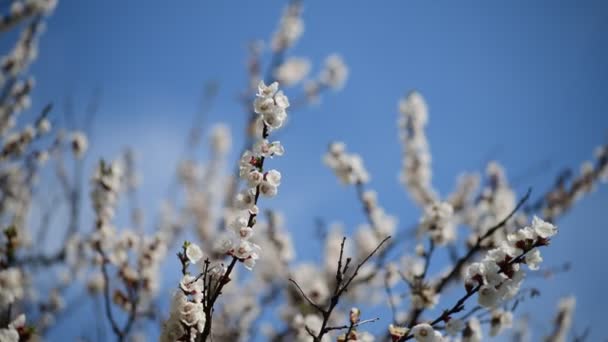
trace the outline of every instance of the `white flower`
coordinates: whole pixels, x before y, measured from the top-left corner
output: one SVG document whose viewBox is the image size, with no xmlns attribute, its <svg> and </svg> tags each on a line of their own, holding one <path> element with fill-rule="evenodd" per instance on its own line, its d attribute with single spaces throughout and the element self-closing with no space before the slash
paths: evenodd
<svg viewBox="0 0 608 342">
<path fill-rule="evenodd" d="M 0 341 L 5 342 L 19 342 L 19 333 L 14 329 L 0 329 Z"/>
<path fill-rule="evenodd" d="M 174 342 L 180 340 L 186 332 L 182 324 L 179 320 L 170 318 L 169 320 L 163 323 L 163 327 L 160 339 L 161 342 Z"/>
<path fill-rule="evenodd" d="M 278 110 L 274 100 L 272 97 L 259 97 L 255 99 L 254 104 L 254 109 L 255 113 L 266 115 L 270 115 L 274 112 Z"/>
<path fill-rule="evenodd" d="M 284 149 L 279 141 L 275 141 L 270 143 L 265 139 L 256 142 L 253 149 L 255 153 L 267 157 L 280 156 L 284 154 Z"/>
<path fill-rule="evenodd" d="M 417 342 L 437 342 L 442 340 L 441 334 L 433 329 L 433 327 L 426 323 L 416 324 L 412 329 L 412 333 Z"/>
<path fill-rule="evenodd" d="M 346 153 L 344 143 L 340 142 L 334 142 L 329 145 L 328 151 L 323 158 L 326 165 L 332 169 L 340 181 L 344 184 L 367 183 L 369 180 L 369 176 L 363 164 L 363 161 L 359 155 Z"/>
<path fill-rule="evenodd" d="M 258 91 L 257 96 L 260 97 L 272 97 L 277 91 L 279 86 L 277 82 L 274 82 L 267 86 L 265 84 L 263 80 L 261 80 L 258 85 Z"/>
<path fill-rule="evenodd" d="M 284 123 L 287 117 L 287 113 L 286 113 L 285 109 L 284 109 L 277 107 L 272 111 L 267 113 L 264 113 L 263 117 L 264 123 L 270 127 L 270 128 L 277 129 L 281 127 Z"/>
<path fill-rule="evenodd" d="M 278 187 L 281 183 L 281 174 L 279 171 L 275 170 L 271 170 L 265 173 L 264 180 L 265 182 L 273 186 Z"/>
<path fill-rule="evenodd" d="M 468 321 L 466 326 L 463 332 L 462 342 L 481 342 L 483 337 L 480 323 L 477 318 L 473 318 Z"/>
<path fill-rule="evenodd" d="M 290 3 L 286 8 L 280 22 L 279 27 L 273 36 L 271 44 L 272 48 L 275 52 L 283 50 L 293 45 L 297 41 L 304 31 L 304 23 L 300 17 L 301 7 L 300 3 Z"/>
<path fill-rule="evenodd" d="M 15 301 L 23 298 L 24 294 L 24 288 L 23 288 L 25 280 L 21 272 L 18 268 L 7 268 L 9 269 L 0 270 L 0 308 L 4 308 Z"/>
<path fill-rule="evenodd" d="M 536 233 L 536 234 L 542 238 L 549 238 L 551 237 L 557 233 L 557 229 L 554 225 L 539 218 L 535 216 L 533 219 L 532 224 L 532 228 Z"/>
<path fill-rule="evenodd" d="M 446 333 L 451 336 L 455 336 L 459 334 L 463 330 L 465 325 L 463 321 L 459 319 L 454 318 L 450 318 L 446 324 L 445 326 L 446 330 Z"/>
<path fill-rule="evenodd" d="M 277 186 L 270 184 L 271 183 L 265 181 L 261 183 L 259 187 L 260 193 L 261 194 L 266 197 L 273 197 L 277 195 L 278 190 Z"/>
<path fill-rule="evenodd" d="M 539 265 L 543 260 L 540 254 L 540 250 L 538 248 L 534 248 L 534 249 L 527 253 L 525 257 L 525 261 L 528 266 L 529 269 L 534 271 L 539 269 Z"/>
<path fill-rule="evenodd" d="M 409 329 L 405 327 L 401 327 L 390 324 L 388 328 L 389 332 L 389 333 L 393 339 L 393 341 L 398 339 L 404 336 L 408 333 Z"/>
<path fill-rule="evenodd" d="M 489 308 L 494 307 L 499 303 L 500 297 L 498 290 L 493 286 L 483 285 L 478 292 L 478 302 L 481 306 Z"/>
<path fill-rule="evenodd" d="M 241 229 L 247 226 L 248 221 L 245 217 L 241 216 L 239 216 L 237 217 L 229 223 L 229 227 L 233 229 L 236 233 L 237 232 Z"/>
<path fill-rule="evenodd" d="M 332 54 L 326 58 L 325 63 L 325 68 L 322 72 L 320 77 L 320 81 L 325 85 L 333 89 L 338 90 L 342 88 L 348 76 L 348 68 L 341 57 L 336 54 Z"/>
<path fill-rule="evenodd" d="M 206 317 L 204 312 L 202 303 L 194 303 L 187 301 L 182 307 L 180 313 L 180 321 L 188 326 L 197 326 L 198 331 L 202 331 L 206 321 Z"/>
<path fill-rule="evenodd" d="M 435 202 L 425 208 L 425 212 L 420 223 L 420 230 L 429 234 L 435 243 L 441 245 L 455 238 L 453 225 L 451 221 L 453 214 L 453 209 L 450 203 L 446 202 Z"/>
<path fill-rule="evenodd" d="M 492 314 L 490 330 L 490 336 L 495 336 L 501 333 L 503 329 L 511 328 L 513 320 L 513 316 L 511 312 L 507 312 L 503 310 L 495 310 Z"/>
<path fill-rule="evenodd" d="M 224 155 L 230 148 L 232 142 L 231 139 L 231 135 L 230 130 L 228 126 L 224 124 L 217 124 L 212 127 L 210 135 L 210 143 L 214 151 L 220 155 Z"/>
<path fill-rule="evenodd" d="M 283 91 L 279 91 L 275 94 L 274 98 L 275 104 L 281 109 L 286 109 L 288 108 L 290 104 L 288 99 L 286 95 L 284 95 Z"/>
<path fill-rule="evenodd" d="M 42 119 L 38 121 L 36 125 L 37 133 L 39 134 L 43 134 L 48 133 L 51 129 L 51 125 L 50 121 L 46 118 L 42 118 Z"/>
<path fill-rule="evenodd" d="M 310 70 L 310 63 L 307 58 L 292 57 L 283 62 L 279 67 L 275 69 L 274 74 L 275 78 L 282 84 L 289 86 L 297 83 L 304 79 L 308 74 Z"/>
<path fill-rule="evenodd" d="M 73 132 L 71 137 L 71 141 L 72 149 L 74 154 L 77 158 L 81 158 L 87 150 L 88 148 L 88 142 L 87 138 L 85 134 L 81 132 Z"/>
<path fill-rule="evenodd" d="M 255 204 L 255 189 L 244 189 L 236 195 L 235 202 L 236 207 L 239 209 L 248 209 L 252 208 Z"/>
<path fill-rule="evenodd" d="M 428 118 L 428 107 L 425 100 L 420 93 L 416 91 L 412 91 L 403 99 L 399 103 L 399 111 L 406 116 L 411 117 L 415 125 L 419 127 L 426 125 Z"/>
<path fill-rule="evenodd" d="M 187 247 L 185 252 L 186 256 L 188 259 L 192 264 L 196 264 L 203 256 L 203 255 L 202 251 L 198 245 L 193 243 L 189 243 Z"/>
<path fill-rule="evenodd" d="M 254 187 L 258 185 L 263 179 L 263 174 L 257 170 L 251 170 L 248 175 L 247 178 L 249 186 Z"/>
</svg>

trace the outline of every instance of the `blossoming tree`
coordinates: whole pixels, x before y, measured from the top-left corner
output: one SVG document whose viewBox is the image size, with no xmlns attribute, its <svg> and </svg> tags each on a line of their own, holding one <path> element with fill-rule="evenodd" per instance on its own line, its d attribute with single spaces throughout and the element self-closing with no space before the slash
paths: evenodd
<svg viewBox="0 0 608 342">
<path fill-rule="evenodd" d="M 526 275 L 537 273 L 543 260 L 541 253 L 557 235 L 559 218 L 599 183 L 608 181 L 608 145 L 598 147 L 593 161 L 584 163 L 579 174 L 569 178 L 559 175 L 554 187 L 532 201 L 532 193 L 516 194 L 499 162 L 489 162 L 484 175 L 464 174 L 452 193 L 442 197 L 433 185 L 430 145 L 425 132 L 429 117 L 426 101 L 420 93 L 412 90 L 398 102 L 398 130 L 404 153 L 400 181 L 421 213 L 406 227 L 382 207 L 382 198 L 371 188 L 363 157 L 350 151 L 344 142 L 331 142 L 322 160 L 342 185 L 355 188 L 366 221 L 353 236 L 345 236 L 337 226 L 325 230 L 321 263 L 294 260 L 294 243 L 280 213 L 263 202 L 265 198 L 280 196 L 281 172 L 273 168 L 273 161 L 289 151 L 276 136 L 288 124 L 290 111 L 315 102 L 328 90 L 339 90 L 347 80 L 348 69 L 339 54 L 329 55 L 320 74 L 310 77 L 311 63 L 306 58 L 289 55 L 304 30 L 301 2 L 289 2 L 269 43 L 272 56 L 268 70 L 262 70 L 261 45 L 252 43 L 249 53 L 247 93 L 243 98 L 248 117 L 245 143 L 231 173 L 221 173 L 231 147 L 230 129 L 223 124 L 212 127 L 209 134 L 210 159 L 203 161 L 186 159 L 168 172 L 176 172 L 176 182 L 151 234 L 143 229 L 142 213 L 135 200 L 138 183 L 136 164 L 131 150 L 112 160 L 98 160 L 93 175 L 82 174 L 91 122 L 97 107 L 95 98 L 87 111 L 87 125 L 81 130 L 52 126 L 54 109 L 47 104 L 32 122 L 23 122 L 18 115 L 30 108 L 30 95 L 35 85 L 27 66 L 34 60 L 40 31 L 57 4 L 55 0 L 14 0 L 0 19 L 0 33 L 20 29 L 18 40 L 0 63 L 0 97 L 0 218 L 3 232 L 0 242 L 0 341 L 40 340 L 71 308 L 64 298 L 69 288 L 84 288 L 84 298 L 95 300 L 109 329 L 106 340 L 146 340 L 155 336 L 146 326 L 150 322 L 160 329 L 160 341 L 247 341 L 255 339 L 278 341 L 478 341 L 504 333 L 514 325 L 514 340 L 525 340 L 525 319 L 518 317 L 518 304 L 539 291 L 525 287 Z M 551 330 L 546 341 L 564 341 L 568 335 L 575 303 L 574 298 L 564 298 L 558 305 L 555 320 L 545 319 Z M 61 198 L 47 198 L 38 223 L 30 217 L 42 182 L 55 183 L 61 190 Z M 116 228 L 115 210 L 124 196 L 130 205 L 132 229 Z M 60 203 L 68 208 L 68 228 L 61 230 L 51 224 Z M 429 266 L 440 249 L 449 252 L 450 262 L 433 275 Z M 186 142 L 187 149 L 197 148 L 204 127 L 194 124 Z M 79 227 L 83 204 L 90 206 L 95 214 L 89 227 Z M 60 243 L 51 254 L 39 248 L 50 233 Z M 265 325 L 263 312 L 272 303 L 279 313 Z M 165 276 L 181 279 L 167 290 L 160 285 Z M 286 92 L 283 86 L 301 87 L 302 97 Z M 182 268 L 166 269 L 165 262 L 175 257 Z M 212 99 L 214 91 L 210 86 L 206 99 Z M 415 249 L 404 248 L 414 241 Z"/>
</svg>

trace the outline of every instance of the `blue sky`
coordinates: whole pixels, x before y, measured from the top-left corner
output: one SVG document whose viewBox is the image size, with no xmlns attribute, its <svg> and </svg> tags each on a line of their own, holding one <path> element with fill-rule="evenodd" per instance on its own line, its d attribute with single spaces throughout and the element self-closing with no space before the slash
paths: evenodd
<svg viewBox="0 0 608 342">
<path fill-rule="evenodd" d="M 471 1 L 449 2 L 407 1 L 305 1 L 306 33 L 290 55 L 311 57 L 315 73 L 326 55 L 338 51 L 350 67 L 350 78 L 342 92 L 325 94 L 320 105 L 293 112 L 290 123 L 280 137 L 288 152 L 284 158 L 271 161 L 285 175 L 279 198 L 261 204 L 284 211 L 298 243 L 296 249 L 301 259 L 316 259 L 313 239 L 314 217 L 343 222 L 351 232 L 364 218 L 352 189 L 341 187 L 320 161 L 329 140 L 345 140 L 350 150 L 361 154 L 372 176 L 371 186 L 378 191 L 381 204 L 405 225 L 417 220 L 419 214 L 397 182 L 401 152 L 396 125 L 398 99 L 411 89 L 419 89 L 431 107 L 428 131 L 433 157 L 434 183 L 443 195 L 452 190 L 459 172 L 481 170 L 488 157 L 502 162 L 521 193 L 530 185 L 538 196 L 563 166 L 576 168 L 590 156 L 594 147 L 606 141 L 608 130 L 608 45 L 608 3 L 601 1 Z M 242 131 L 244 112 L 235 98 L 246 86 L 245 51 L 250 39 L 268 39 L 275 29 L 284 1 L 89 1 L 63 0 L 50 21 L 40 46 L 40 58 L 31 69 L 37 80 L 33 108 L 40 108 L 50 100 L 60 105 L 69 94 L 82 109 L 95 88 L 103 88 L 103 98 L 90 161 L 100 156 L 113 158 L 127 145 L 136 148 L 144 178 L 141 196 L 150 222 L 165 192 L 191 119 L 198 107 L 202 85 L 209 79 L 219 79 L 220 91 L 209 121 L 229 123 L 237 136 Z M 584 200 L 558 224 L 562 231 L 544 255 L 549 266 L 571 261 L 574 269 L 542 285 L 542 297 L 521 307 L 533 315 L 533 322 L 546 330 L 558 296 L 575 293 L 579 300 L 575 322 L 579 332 L 588 326 L 601 326 L 603 314 L 600 291 L 607 278 L 599 252 L 606 238 L 608 192 L 604 186 Z M 591 331 L 594 340 L 606 336 L 597 327 Z M 543 163 L 542 169 L 526 177 L 520 177 Z M 287 89 L 288 96 L 296 96 L 300 89 Z M 241 137 L 235 136 L 234 146 L 240 146 Z"/>
</svg>

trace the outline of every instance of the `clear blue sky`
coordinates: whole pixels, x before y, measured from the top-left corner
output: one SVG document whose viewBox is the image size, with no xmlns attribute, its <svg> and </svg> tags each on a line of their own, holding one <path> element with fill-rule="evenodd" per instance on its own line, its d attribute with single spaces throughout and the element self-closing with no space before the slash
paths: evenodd
<svg viewBox="0 0 608 342">
<path fill-rule="evenodd" d="M 314 259 L 317 245 L 312 242 L 313 217 L 344 221 L 350 231 L 364 220 L 353 190 L 340 187 L 331 173 L 320 162 L 328 142 L 337 138 L 363 156 L 382 204 L 405 225 L 416 220 L 419 214 L 397 182 L 401 152 L 396 125 L 398 99 L 411 88 L 420 90 L 430 105 L 429 137 L 433 156 L 434 183 L 443 195 L 450 191 L 460 170 L 480 170 L 488 157 L 500 160 L 514 179 L 546 160 L 549 165 L 518 183 L 521 194 L 531 185 L 539 195 L 563 166 L 578 167 L 608 135 L 608 3 L 603 1 L 465 1 L 453 2 L 401 1 L 305 1 L 305 35 L 290 54 L 311 57 L 316 71 L 326 54 L 338 51 L 350 67 L 350 79 L 342 92 L 323 96 L 322 105 L 296 112 L 281 138 L 288 152 L 285 157 L 272 163 L 285 174 L 279 198 L 262 204 L 285 211 L 287 222 L 300 243 L 296 246 L 300 259 Z M 32 69 L 38 80 L 33 108 L 39 108 L 49 101 L 60 103 L 71 94 L 82 109 L 94 88 L 103 88 L 103 100 L 91 155 L 112 158 L 125 146 L 137 148 L 144 177 L 142 201 L 151 219 L 167 187 L 186 132 L 197 107 L 204 81 L 218 78 L 221 89 L 210 120 L 227 122 L 240 134 L 245 113 L 235 99 L 245 84 L 245 50 L 249 39 L 269 39 L 283 8 L 284 1 L 119 1 L 115 0 L 91 1 L 63 0 L 49 23 L 41 44 L 40 59 Z M 519 308 L 533 315 L 532 323 L 545 333 L 558 296 L 574 293 L 579 299 L 574 326 L 580 331 L 592 324 L 592 340 L 604 338 L 602 284 L 608 280 L 602 260 L 598 256 L 606 240 L 608 192 L 605 186 L 581 202 L 574 211 L 558 223 L 562 231 L 544 255 L 548 265 L 572 261 L 574 269 L 541 286 L 542 297 Z M 64 331 L 55 336 L 75 336 Z M 292 88 L 287 95 L 300 93 Z"/>
</svg>

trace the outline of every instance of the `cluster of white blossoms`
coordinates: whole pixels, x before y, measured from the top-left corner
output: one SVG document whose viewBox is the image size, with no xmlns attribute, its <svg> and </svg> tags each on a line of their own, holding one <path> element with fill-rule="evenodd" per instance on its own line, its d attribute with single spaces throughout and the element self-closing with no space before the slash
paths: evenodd
<svg viewBox="0 0 608 342">
<path fill-rule="evenodd" d="M 18 41 L 12 51 L 0 61 L 0 68 L 2 71 L 2 77 L 0 84 L 1 84 L 19 75 L 23 71 L 34 61 L 38 54 L 37 47 L 37 36 L 44 26 L 44 24 L 40 21 L 34 21 L 22 31 Z"/>
<path fill-rule="evenodd" d="M 11 3 L 9 14 L 0 17 L 0 32 L 6 31 L 17 25 L 24 20 L 35 16 L 48 14 L 53 11 L 57 4 L 57 0 L 26 0 L 22 1 L 15 1 Z"/>
<path fill-rule="evenodd" d="M 291 235 L 284 225 L 284 218 L 280 213 L 272 211 L 267 212 L 268 222 L 259 222 L 256 226 L 257 235 L 261 238 L 256 240 L 260 247 L 265 252 L 260 257 L 260 262 L 256 269 L 256 278 L 265 285 L 272 286 L 272 283 L 278 281 L 285 281 L 282 279 L 276 279 L 276 274 L 286 274 L 290 268 L 290 262 L 294 260 L 295 256 L 295 252 Z"/>
<path fill-rule="evenodd" d="M 555 316 L 554 321 L 553 329 L 550 335 L 545 337 L 544 341 L 551 342 L 564 342 L 568 340 L 568 334 L 571 328 L 574 311 L 576 304 L 576 298 L 572 296 L 561 298 L 557 307 L 557 312 Z"/>
<path fill-rule="evenodd" d="M 492 227 L 509 215 L 516 205 L 516 197 L 515 193 L 509 184 L 504 168 L 496 162 L 489 162 L 486 168 L 486 184 L 483 188 L 473 210 L 469 211 L 468 223 L 473 227 L 470 238 L 470 242 L 474 243 L 477 236 L 483 235 Z M 510 230 L 507 228 L 494 233 L 487 241 L 489 245 L 496 246 L 502 243 L 506 238 L 506 232 Z"/>
<path fill-rule="evenodd" d="M 597 183 L 608 183 L 608 145 L 602 145 L 595 148 L 594 155 L 595 160 L 590 161 L 586 161 L 581 164 L 579 173 L 573 177 L 570 171 L 566 172 L 559 177 L 553 189 L 545 195 L 546 203 L 542 208 L 543 216 L 552 221 L 567 211 L 574 204 L 586 194 L 592 192 L 596 187 Z"/>
<path fill-rule="evenodd" d="M 348 78 L 349 72 L 348 67 L 341 56 L 337 54 L 330 54 L 325 60 L 323 68 L 315 79 L 309 80 L 304 85 L 306 94 L 309 101 L 317 103 L 320 92 L 326 89 L 339 90 L 343 88 Z"/>
<path fill-rule="evenodd" d="M 130 229 L 123 230 L 119 233 L 111 223 L 121 189 L 123 178 L 122 168 L 117 161 L 108 164 L 101 161 L 92 179 L 91 199 L 96 216 L 96 230 L 85 243 L 94 251 L 93 261 L 94 265 L 101 265 L 104 273 L 106 264 L 114 265 L 117 270 L 117 276 L 126 290 L 115 289 L 112 296 L 113 302 L 125 311 L 131 310 L 136 301 L 140 309 L 148 307 L 159 289 L 160 283 L 159 271 L 167 249 L 165 236 L 161 233 L 151 236 L 143 236 Z M 110 286 L 101 274 L 97 272 L 90 275 L 87 287 L 91 293 L 99 293 L 106 286 Z M 138 294 L 136 299 L 131 295 L 134 291 Z"/>
<path fill-rule="evenodd" d="M 97 230 L 103 230 L 109 227 L 110 223 L 114 216 L 115 212 L 115 207 L 117 203 L 121 184 L 122 171 L 118 162 L 107 163 L 101 160 L 93 175 L 92 182 L 91 199 L 97 220 Z M 103 241 L 102 237 L 100 240 Z"/>
<path fill-rule="evenodd" d="M 337 90 L 341 89 L 344 85 L 348 77 L 348 68 L 344 62 L 341 56 L 336 54 L 332 54 L 326 58 L 324 68 L 319 76 L 319 80 L 322 85 L 329 88 Z"/>
<path fill-rule="evenodd" d="M 334 142 L 329 145 L 328 151 L 324 157 L 324 161 L 327 166 L 332 169 L 342 184 L 364 184 L 368 182 L 370 178 L 368 173 L 363 164 L 362 158 L 357 154 L 346 153 L 346 144 L 339 142 Z"/>
<path fill-rule="evenodd" d="M 531 226 L 527 226 L 507 236 L 507 240 L 498 247 L 488 251 L 482 261 L 473 263 L 466 269 L 465 284 L 467 291 L 478 290 L 478 304 L 487 308 L 495 308 L 505 300 L 513 298 L 518 292 L 525 275 L 519 264 L 525 262 L 530 270 L 538 270 L 539 265 L 542 261 L 538 247 L 547 245 L 550 239 L 557 231 L 555 226 L 534 216 Z"/>
<path fill-rule="evenodd" d="M 386 236 L 392 235 L 396 231 L 398 220 L 395 216 L 386 213 L 383 207 L 379 205 L 376 191 L 372 190 L 363 190 L 360 195 L 360 199 L 363 204 L 366 215 L 368 219 L 368 223 L 359 226 L 355 237 L 357 245 L 357 254 L 360 259 L 370 254 Z"/>
<path fill-rule="evenodd" d="M 0 134 L 4 134 L 14 126 L 16 122 L 16 116 L 26 109 L 30 107 L 31 104 L 30 99 L 30 94 L 34 86 L 34 81 L 32 77 L 25 80 L 17 80 L 10 84 L 4 84 L 4 87 L 10 88 L 8 91 L 9 96 L 0 104 Z"/>
<path fill-rule="evenodd" d="M 278 81 L 266 86 L 263 81 L 259 81 L 257 97 L 254 101 L 254 109 L 255 113 L 259 114 L 265 125 L 271 129 L 277 129 L 281 127 L 287 118 L 287 114 L 286 110 L 289 106 L 289 101 L 282 91 L 278 91 Z"/>
<path fill-rule="evenodd" d="M 5 342 L 12 342 L 27 341 L 31 339 L 33 335 L 33 330 L 26 328 L 26 318 L 24 314 L 20 314 L 11 322 L 10 322 L 6 328 L 0 328 L 0 341 Z"/>
<path fill-rule="evenodd" d="M 304 23 L 301 17 L 302 8 L 300 2 L 291 2 L 285 9 L 280 21 L 279 27 L 274 34 L 271 44 L 273 51 L 282 51 L 292 46 L 300 38 L 304 31 Z"/>
<path fill-rule="evenodd" d="M 431 184 L 432 175 L 431 164 L 431 156 L 426 135 L 425 129 L 428 119 L 428 110 L 426 102 L 420 93 L 412 91 L 403 99 L 399 103 L 399 110 L 401 114 L 398 121 L 400 139 L 404 147 L 403 155 L 402 170 L 400 176 L 400 181 L 406 188 L 414 201 L 419 205 L 424 207 L 436 201 L 437 195 Z"/>
<path fill-rule="evenodd" d="M 47 118 L 43 117 L 39 121 L 35 126 L 27 125 L 19 132 L 14 132 L 5 136 L 3 145 L 0 148 L 0 161 L 6 159 L 19 157 L 23 155 L 25 151 L 27 151 L 34 139 L 38 138 L 46 134 L 50 129 L 50 123 Z M 37 158 L 42 161 L 48 158 L 48 151 L 39 151 Z"/>
<path fill-rule="evenodd" d="M 0 270 L 0 311 L 4 310 L 17 301 L 23 298 L 25 293 L 25 280 L 21 270 L 15 267 Z"/>
<path fill-rule="evenodd" d="M 208 303 L 206 296 L 212 296 L 211 291 L 206 291 L 206 286 L 205 281 L 211 282 L 211 280 L 218 281 L 223 274 L 223 268 L 219 267 L 211 271 L 206 269 L 204 278 L 194 276 L 189 274 L 186 267 L 191 264 L 196 264 L 204 258 L 203 252 L 197 244 L 186 241 L 182 247 L 183 251 L 178 255 L 184 267 L 182 279 L 179 284 L 179 288 L 173 296 L 171 304 L 170 316 L 163 324 L 160 341 L 165 342 L 169 342 L 181 340 L 187 340 L 194 341 L 196 338 L 204 329 L 207 317 L 205 311 L 205 303 Z"/>
<path fill-rule="evenodd" d="M 248 217 L 236 214 L 228 224 L 230 231 L 228 235 L 219 240 L 218 245 L 219 251 L 234 257 L 243 262 L 246 268 L 252 269 L 259 258 L 260 247 L 251 241 L 254 231 L 255 219 L 259 212 L 257 202 L 260 195 L 267 197 L 273 197 L 277 194 L 281 181 L 281 172 L 274 170 L 264 171 L 263 167 L 265 159 L 284 154 L 284 149 L 279 141 L 269 142 L 267 138 L 271 131 L 280 128 L 287 117 L 286 110 L 289 106 L 289 100 L 278 88 L 278 83 L 274 82 L 267 87 L 262 80 L 258 86 L 258 92 L 254 101 L 254 110 L 260 117 L 263 123 L 262 137 L 254 145 L 252 149 L 244 152 L 239 163 L 239 177 L 246 182 L 247 186 L 236 195 L 235 204 L 237 209 L 246 211 Z"/>
<path fill-rule="evenodd" d="M 186 335 L 190 336 L 190 341 L 194 341 L 198 333 L 203 331 L 206 321 L 206 317 L 202 303 L 203 299 L 203 289 L 202 280 L 195 280 L 193 276 L 186 275 L 180 283 L 180 287 L 183 292 L 176 292 L 172 299 L 169 319 L 164 323 L 160 338 L 160 342 L 171 342 L 178 341 Z"/>
<path fill-rule="evenodd" d="M 453 208 L 451 204 L 447 202 L 437 202 L 426 206 L 422 217 L 419 224 L 419 232 L 421 233 L 428 234 L 436 245 L 442 245 L 455 240 L 456 236 L 455 226 L 453 220 Z"/>
<path fill-rule="evenodd" d="M 311 63 L 307 58 L 297 57 L 291 57 L 284 61 L 280 66 L 275 69 L 273 74 L 276 80 L 283 85 L 287 86 L 291 86 L 296 84 L 302 81 L 309 74 L 311 67 Z"/>
<path fill-rule="evenodd" d="M 181 162 L 178 169 L 178 178 L 185 192 L 184 212 L 178 217 L 173 218 L 167 215 L 169 211 L 163 216 L 163 220 L 168 220 L 167 224 L 162 225 L 168 236 L 176 236 L 177 230 L 182 228 L 186 224 L 193 224 L 198 235 L 199 239 L 203 244 L 203 248 L 207 250 L 213 246 L 206 246 L 205 241 L 211 245 L 217 230 L 216 224 L 217 222 L 219 199 L 223 197 L 225 189 L 223 170 L 232 141 L 230 130 L 225 124 L 215 124 L 211 129 L 209 135 L 210 154 L 208 163 L 204 165 L 189 159 Z"/>
</svg>

